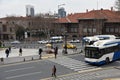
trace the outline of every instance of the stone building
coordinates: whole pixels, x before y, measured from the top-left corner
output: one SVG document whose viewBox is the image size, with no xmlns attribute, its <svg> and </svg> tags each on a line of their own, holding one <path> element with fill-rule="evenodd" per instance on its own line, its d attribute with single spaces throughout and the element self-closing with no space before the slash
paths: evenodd
<svg viewBox="0 0 120 80">
<path fill-rule="evenodd" d="M 36 17 L 11 17 L 1 18 L 0 21 L 0 39 L 5 40 L 9 40 L 14 39 L 12 40 L 16 39 L 15 31 L 18 26 L 24 27 L 26 32 L 29 33 L 29 38 L 28 36 L 27 40 L 37 40 L 48 39 L 52 36 L 57 36 L 66 35 L 64 34 L 68 35 L 68 39 L 79 39 L 84 36 L 89 36 L 103 34 L 111 34 L 115 35 L 120 36 L 120 12 L 118 11 L 114 11 L 112 8 L 111 10 L 105 9 L 102 9 L 98 10 L 94 10 L 88 11 L 87 9 L 85 13 L 78 13 L 70 14 L 67 16 L 63 18 L 61 18 L 55 19 L 57 18 L 43 17 L 40 16 Z"/>
<path fill-rule="evenodd" d="M 56 28 L 60 31 L 56 31 L 57 36 L 58 35 L 61 35 L 61 33 L 67 32 L 68 35 L 69 33 L 68 38 L 72 39 L 76 38 L 79 39 L 83 36 L 90 36 L 102 34 L 111 34 L 115 35 L 120 36 L 119 33 L 120 35 L 120 16 L 119 12 L 111 10 L 105 9 L 106 10 L 102 9 L 100 10 L 94 10 L 88 11 L 87 9 L 86 13 L 79 13 L 71 14 L 64 18 L 61 18 L 56 21 L 54 25 L 56 26 L 55 30 Z"/>
<path fill-rule="evenodd" d="M 14 29 L 15 27 L 13 23 L 8 22 L 4 21 L 0 21 L 0 40 L 4 41 L 5 40 L 13 40 L 17 37 L 16 36 Z"/>
<path fill-rule="evenodd" d="M 49 37 L 51 32 L 51 28 L 52 24 L 55 19 L 53 18 L 51 18 L 47 17 L 49 18 L 39 17 L 8 17 L 4 18 L 1 18 L 0 21 L 1 22 L 0 25 L 1 27 L 7 29 L 8 31 L 10 27 L 10 31 L 12 26 L 13 27 L 12 30 L 12 32 L 8 32 L 7 30 L 7 32 L 0 28 L 1 32 L 0 31 L 1 37 L 1 39 L 6 40 L 4 39 L 8 40 L 13 39 L 13 40 L 18 39 L 15 34 L 13 37 L 15 38 L 12 38 L 8 37 L 8 35 L 15 33 L 14 34 L 16 33 L 16 29 L 19 27 L 23 27 L 25 29 L 25 33 L 26 31 L 29 35 L 27 39 L 25 40 L 32 40 L 30 41 L 35 40 L 39 40 L 43 38 L 47 38 Z M 24 36 L 23 34 L 22 39 L 23 41 Z M 7 38 L 5 35 L 5 34 L 7 34 Z"/>
</svg>

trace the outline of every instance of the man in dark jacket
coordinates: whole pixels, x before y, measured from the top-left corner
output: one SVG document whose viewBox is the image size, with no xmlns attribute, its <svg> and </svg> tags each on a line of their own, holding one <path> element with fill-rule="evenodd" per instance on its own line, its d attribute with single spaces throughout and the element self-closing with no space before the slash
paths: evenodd
<svg viewBox="0 0 120 80">
<path fill-rule="evenodd" d="M 55 47 L 54 50 L 55 60 L 57 57 L 58 51 L 58 47 Z"/>
<path fill-rule="evenodd" d="M 39 49 L 39 54 L 41 60 L 43 50 L 40 48 Z"/>
<path fill-rule="evenodd" d="M 54 76 L 56 79 L 56 66 L 54 65 L 52 69 L 52 78 Z"/>
<path fill-rule="evenodd" d="M 9 50 L 7 48 L 5 52 L 6 53 L 6 57 L 10 56 L 9 55 Z"/>
<path fill-rule="evenodd" d="M 19 56 L 22 56 L 22 48 L 20 48 L 19 51 Z"/>
</svg>

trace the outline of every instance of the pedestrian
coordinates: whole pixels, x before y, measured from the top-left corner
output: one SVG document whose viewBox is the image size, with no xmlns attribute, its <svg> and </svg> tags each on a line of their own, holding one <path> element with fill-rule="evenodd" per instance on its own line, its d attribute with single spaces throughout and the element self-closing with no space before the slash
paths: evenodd
<svg viewBox="0 0 120 80">
<path fill-rule="evenodd" d="M 19 56 L 22 56 L 22 48 L 20 48 L 19 51 Z"/>
<path fill-rule="evenodd" d="M 55 60 L 57 57 L 58 51 L 58 47 L 55 47 L 54 50 Z"/>
<path fill-rule="evenodd" d="M 39 48 L 39 54 L 41 60 L 43 50 L 41 49 L 43 48 Z"/>
<path fill-rule="evenodd" d="M 52 77 L 55 77 L 56 79 L 56 66 L 54 65 L 52 69 Z"/>
<path fill-rule="evenodd" d="M 7 58 L 9 55 L 9 50 L 7 48 L 5 51 L 6 55 Z"/>
</svg>

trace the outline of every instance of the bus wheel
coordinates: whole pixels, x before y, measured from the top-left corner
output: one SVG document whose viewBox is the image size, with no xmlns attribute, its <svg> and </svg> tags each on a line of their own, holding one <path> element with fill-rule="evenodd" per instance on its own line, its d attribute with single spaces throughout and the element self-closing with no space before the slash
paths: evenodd
<svg viewBox="0 0 120 80">
<path fill-rule="evenodd" d="M 108 57 L 107 57 L 105 61 L 107 65 L 109 62 L 110 64 L 110 61 Z"/>
</svg>

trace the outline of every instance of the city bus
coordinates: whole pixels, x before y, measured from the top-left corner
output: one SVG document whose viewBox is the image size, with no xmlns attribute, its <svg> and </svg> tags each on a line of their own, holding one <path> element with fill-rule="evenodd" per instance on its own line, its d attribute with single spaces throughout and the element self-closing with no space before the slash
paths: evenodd
<svg viewBox="0 0 120 80">
<path fill-rule="evenodd" d="M 62 36 L 54 36 L 50 38 L 50 42 L 55 43 L 59 43 L 63 42 L 63 40 Z"/>
<path fill-rule="evenodd" d="M 109 39 L 114 39 L 118 38 L 114 35 L 95 35 L 93 36 L 88 36 L 83 38 L 84 41 L 90 43 L 92 41 L 104 40 Z"/>
<path fill-rule="evenodd" d="M 120 39 L 109 39 L 107 40 L 100 40 L 95 42 L 91 45 L 86 45 L 85 48 L 85 62 L 90 63 L 88 64 L 101 65 L 107 63 L 109 63 L 118 59 L 120 59 Z"/>
</svg>

